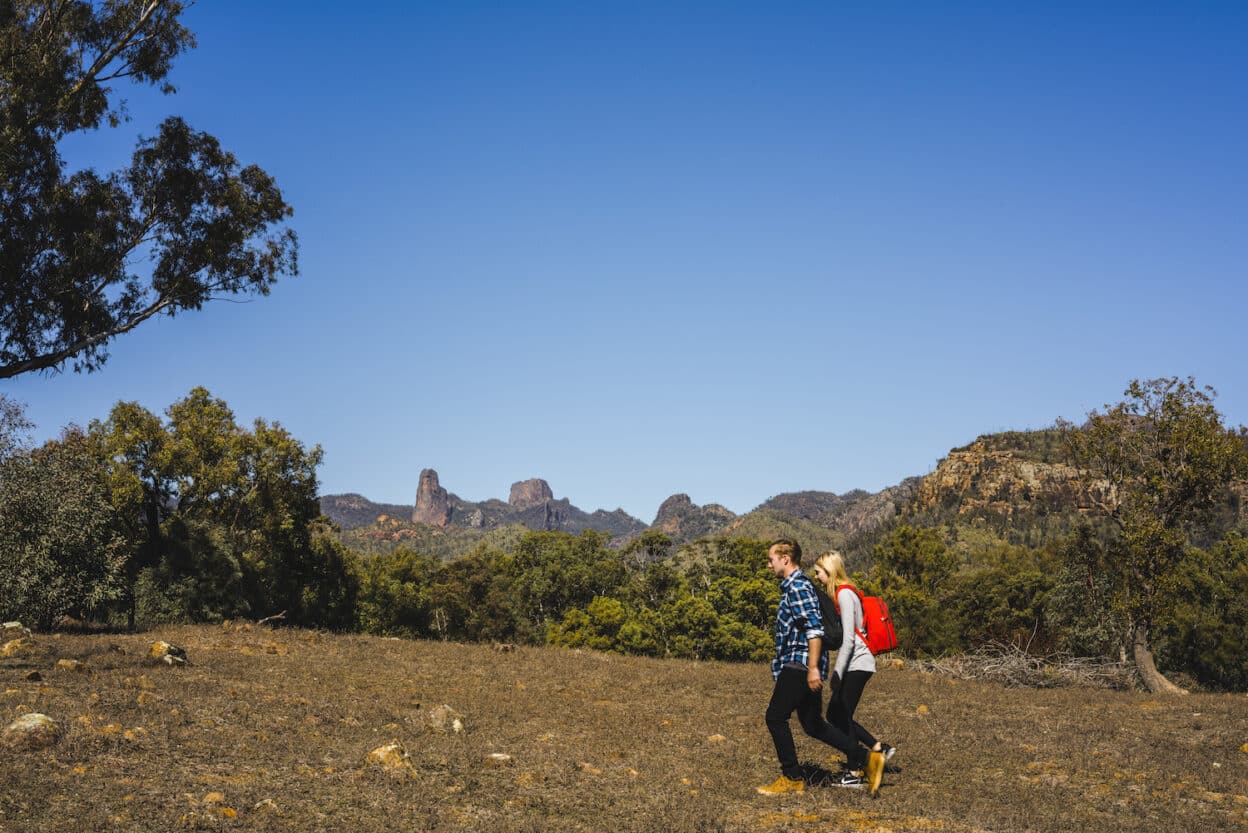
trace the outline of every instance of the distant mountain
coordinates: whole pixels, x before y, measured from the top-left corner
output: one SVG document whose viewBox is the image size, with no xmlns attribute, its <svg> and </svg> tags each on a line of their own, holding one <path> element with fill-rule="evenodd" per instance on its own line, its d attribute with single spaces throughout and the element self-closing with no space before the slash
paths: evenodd
<svg viewBox="0 0 1248 833">
<path fill-rule="evenodd" d="M 1096 518 L 1095 504 L 1108 498 L 1101 487 L 1085 485 L 1080 479 L 1058 430 L 1048 430 L 986 434 L 964 447 L 952 449 L 926 477 L 912 477 L 873 494 L 859 489 L 841 494 L 806 490 L 774 496 L 741 517 L 718 504 L 695 505 L 687 494 L 674 494 L 663 502 L 650 526 L 620 510 L 587 512 L 554 495 L 548 483 L 538 478 L 513 483 L 507 500 L 467 501 L 441 487 L 436 470 L 422 471 L 414 505 L 376 504 L 357 494 L 322 496 L 321 509 L 344 530 L 344 540 L 364 552 L 378 552 L 404 545 L 444 558 L 453 558 L 483 544 L 507 548 L 527 530 L 560 530 L 575 533 L 594 528 L 611 534 L 613 546 L 622 546 L 648 528 L 664 531 L 677 546 L 716 537 L 796 538 L 810 555 L 831 548 L 841 549 L 854 565 L 868 563 L 874 546 L 897 523 L 941 528 L 958 549 L 1001 542 L 1036 547 L 1066 535 L 1082 520 Z M 1216 540 L 1227 528 L 1248 526 L 1248 485 L 1228 491 L 1225 504 L 1199 542 Z"/>
<path fill-rule="evenodd" d="M 512 526 L 520 526 L 535 530 L 559 530 L 575 533 L 588 529 L 596 529 L 621 538 L 640 533 L 647 528 L 646 524 L 621 510 L 587 512 L 575 506 L 566 498 L 555 500 L 548 482 L 536 478 L 512 484 L 508 501 L 489 499 L 479 502 L 468 501 L 442 488 L 436 470 L 426 469 L 421 472 L 414 504 L 407 506 L 373 503 L 358 495 L 333 495 L 320 498 L 322 511 L 345 531 L 376 523 L 380 515 L 440 529 L 492 530 Z"/>
<path fill-rule="evenodd" d="M 660 506 L 651 528 L 665 532 L 677 545 L 714 533 L 737 518 L 736 514 L 718 504 L 695 505 L 687 494 L 679 493 L 668 497 Z"/>
<path fill-rule="evenodd" d="M 785 538 L 797 541 L 801 546 L 806 559 L 811 560 L 827 550 L 839 548 L 845 540 L 844 534 L 807 520 L 789 515 L 778 510 L 759 508 L 739 517 L 715 533 L 716 537 L 741 538 L 768 541 Z"/>
<path fill-rule="evenodd" d="M 375 503 L 356 493 L 327 495 L 319 497 L 321 512 L 344 530 L 364 526 L 376 522 L 380 516 L 408 518 L 413 507 L 393 504 Z"/>
<path fill-rule="evenodd" d="M 873 493 L 858 489 L 839 495 L 831 492 L 809 491 L 782 494 L 767 500 L 754 511 L 771 511 L 809 522 L 849 537 L 871 531 L 899 514 L 912 499 L 921 481 L 920 477 L 911 477 L 892 487 Z"/>
<path fill-rule="evenodd" d="M 522 526 L 514 525 L 488 529 L 472 529 L 450 526 L 441 528 L 393 516 L 383 516 L 376 523 L 342 531 L 340 538 L 352 550 L 365 555 L 376 555 L 403 548 L 444 561 L 454 560 L 482 546 L 492 549 L 510 551 L 529 530 Z"/>
</svg>

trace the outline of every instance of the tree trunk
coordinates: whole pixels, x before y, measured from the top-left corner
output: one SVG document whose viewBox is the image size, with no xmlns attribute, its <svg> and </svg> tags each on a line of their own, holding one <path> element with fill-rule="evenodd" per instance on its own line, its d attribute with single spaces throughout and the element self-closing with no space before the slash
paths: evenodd
<svg viewBox="0 0 1248 833">
<path fill-rule="evenodd" d="M 1188 694 L 1187 690 L 1181 688 L 1170 681 L 1160 673 L 1156 667 L 1151 650 L 1148 644 L 1148 626 L 1138 622 L 1134 629 L 1133 648 L 1134 659 L 1138 671 L 1147 689 L 1152 693 L 1176 694 L 1183 695 Z"/>
</svg>

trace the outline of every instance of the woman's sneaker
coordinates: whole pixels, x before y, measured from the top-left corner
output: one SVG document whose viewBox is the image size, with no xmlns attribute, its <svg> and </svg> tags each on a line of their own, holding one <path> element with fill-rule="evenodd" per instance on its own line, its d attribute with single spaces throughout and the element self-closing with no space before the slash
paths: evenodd
<svg viewBox="0 0 1248 833">
<path fill-rule="evenodd" d="M 837 786 L 851 788 L 860 788 L 864 786 L 863 776 L 855 774 L 849 771 L 845 771 L 840 777 L 839 781 L 833 782 Z"/>
</svg>

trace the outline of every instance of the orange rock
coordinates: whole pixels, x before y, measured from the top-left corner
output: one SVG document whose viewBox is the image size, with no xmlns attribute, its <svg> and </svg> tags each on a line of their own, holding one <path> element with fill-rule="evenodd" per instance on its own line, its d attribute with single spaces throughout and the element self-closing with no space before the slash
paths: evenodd
<svg viewBox="0 0 1248 833">
<path fill-rule="evenodd" d="M 414 767 L 411 762 L 410 757 L 402 743 L 397 740 L 392 740 L 392 742 L 372 750 L 368 756 L 369 763 L 380 766 L 385 769 L 398 774 L 414 773 Z"/>
<path fill-rule="evenodd" d="M 33 656 L 37 653 L 37 649 L 34 643 L 30 639 L 23 637 L 11 640 L 0 645 L 0 658 L 25 658 Z"/>
</svg>

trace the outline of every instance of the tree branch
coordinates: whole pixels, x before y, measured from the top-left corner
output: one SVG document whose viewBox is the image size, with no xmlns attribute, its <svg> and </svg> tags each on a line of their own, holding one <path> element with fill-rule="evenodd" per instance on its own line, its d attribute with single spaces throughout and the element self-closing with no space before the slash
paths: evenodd
<svg viewBox="0 0 1248 833">
<path fill-rule="evenodd" d="M 175 302 L 170 298 L 162 298 L 145 309 L 135 314 L 125 322 L 100 333 L 84 338 L 59 350 L 29 359 L 0 366 L 0 379 L 11 378 L 26 372 L 51 369 L 84 350 L 131 330 L 147 319 L 171 306 Z"/>
<path fill-rule="evenodd" d="M 95 80 L 99 73 L 120 54 L 143 28 L 158 9 L 165 4 L 168 0 L 154 0 L 143 10 L 135 24 L 126 32 L 110 47 L 102 52 L 96 59 L 91 66 L 65 96 L 66 100 L 75 97 L 88 82 Z"/>
</svg>

